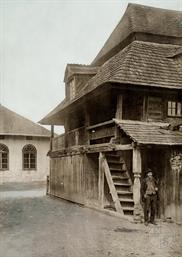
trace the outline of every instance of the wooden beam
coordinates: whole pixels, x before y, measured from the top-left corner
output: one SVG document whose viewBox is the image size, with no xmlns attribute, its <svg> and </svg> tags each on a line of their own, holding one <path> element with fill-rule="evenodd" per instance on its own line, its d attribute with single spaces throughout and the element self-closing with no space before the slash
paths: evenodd
<svg viewBox="0 0 182 257">
<path fill-rule="evenodd" d="M 59 150 L 55 151 L 51 151 L 49 152 L 49 156 L 53 158 L 56 158 L 69 155 L 73 155 L 87 153 L 87 154 L 92 153 L 102 152 L 115 151 L 121 151 L 132 150 L 133 148 L 131 144 L 122 145 L 118 144 L 106 143 L 104 144 L 99 144 L 86 146 L 86 145 L 73 146 L 68 148 L 63 148 Z"/>
<path fill-rule="evenodd" d="M 96 129 L 96 131 L 92 132 L 91 130 L 90 132 L 90 140 L 100 139 L 103 138 L 107 137 L 111 137 L 115 135 L 115 126 L 111 126 L 107 127 L 104 127 Z"/>
<path fill-rule="evenodd" d="M 103 163 L 103 159 L 101 153 L 99 155 L 99 179 L 98 183 L 99 197 L 99 203 L 101 208 L 104 208 L 104 176 Z"/>
<path fill-rule="evenodd" d="M 142 112 L 143 118 L 142 116 L 142 121 L 147 121 L 147 96 L 144 95 L 143 98 Z"/>
<path fill-rule="evenodd" d="M 54 132 L 54 125 L 51 125 L 51 132 L 50 145 L 50 150 L 51 152 L 53 148 L 53 144 Z"/>
<path fill-rule="evenodd" d="M 116 144 L 115 147 L 115 151 L 119 151 L 132 150 L 133 148 L 131 144 L 122 144 L 124 145 L 120 144 Z"/>
<path fill-rule="evenodd" d="M 119 200 L 118 195 L 116 191 L 110 171 L 107 161 L 104 154 L 102 153 L 100 153 L 100 158 L 102 158 L 102 163 L 105 175 L 110 191 L 115 207 L 117 212 L 122 214 L 124 215 L 121 205 Z"/>
<path fill-rule="evenodd" d="M 85 103 L 84 108 L 85 123 L 85 127 L 89 127 L 90 125 L 90 114 L 89 109 L 87 103 Z M 89 133 L 90 133 L 86 128 L 85 130 L 85 134 L 87 143 L 89 146 L 90 142 Z"/>
<path fill-rule="evenodd" d="M 109 125 L 114 123 L 114 121 L 113 120 L 109 120 L 109 121 L 104 122 L 94 125 L 90 126 L 85 129 L 90 130 L 91 130 L 99 127 Z"/>
</svg>

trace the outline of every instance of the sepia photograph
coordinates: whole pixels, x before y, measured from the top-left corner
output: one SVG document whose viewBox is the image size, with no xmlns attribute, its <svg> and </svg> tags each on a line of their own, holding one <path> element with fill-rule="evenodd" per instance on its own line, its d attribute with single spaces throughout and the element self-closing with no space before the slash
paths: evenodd
<svg viewBox="0 0 182 257">
<path fill-rule="evenodd" d="M 182 0 L 0 0 L 0 257 L 182 257 Z"/>
</svg>

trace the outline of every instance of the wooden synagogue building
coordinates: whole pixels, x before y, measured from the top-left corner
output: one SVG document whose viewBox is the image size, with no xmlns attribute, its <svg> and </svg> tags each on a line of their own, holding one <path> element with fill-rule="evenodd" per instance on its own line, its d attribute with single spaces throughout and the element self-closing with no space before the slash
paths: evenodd
<svg viewBox="0 0 182 257">
<path fill-rule="evenodd" d="M 52 125 L 63 125 L 65 129 L 65 134 L 52 138 L 51 148 L 49 154 L 51 160 L 50 169 L 50 194 L 65 199 L 85 205 L 105 210 L 108 209 L 124 217 L 130 217 L 139 222 L 142 218 L 141 191 L 141 181 L 145 175 L 146 169 L 151 168 L 159 184 L 159 194 L 158 217 L 163 218 L 170 218 L 177 222 L 182 222 L 182 89 L 182 12 L 156 8 L 134 4 L 129 4 L 124 15 L 96 57 L 90 65 L 71 64 L 67 65 L 64 78 L 66 97 L 57 107 L 41 120 L 41 124 Z"/>
</svg>

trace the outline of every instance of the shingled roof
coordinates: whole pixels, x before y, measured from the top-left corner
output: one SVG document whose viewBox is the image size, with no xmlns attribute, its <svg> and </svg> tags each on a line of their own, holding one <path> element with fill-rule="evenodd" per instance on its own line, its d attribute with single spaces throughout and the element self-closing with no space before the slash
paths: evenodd
<svg viewBox="0 0 182 257">
<path fill-rule="evenodd" d="M 168 129 L 167 128 L 167 123 L 144 122 L 127 120 L 120 120 L 114 119 L 115 123 L 119 126 L 119 128 L 125 132 L 125 134 L 129 136 L 132 140 L 133 141 L 140 144 L 161 145 L 182 145 L 182 132 L 178 131 L 172 131 Z"/>
<path fill-rule="evenodd" d="M 179 60 L 175 58 L 177 52 L 182 51 L 182 46 L 173 45 L 165 44 L 152 43 L 139 41 L 134 41 L 128 46 L 106 62 L 99 70 L 95 77 L 89 81 L 88 86 L 88 90 L 106 82 L 114 82 L 132 84 L 161 87 L 169 88 L 182 89 L 182 64 Z M 173 58 L 169 58 L 169 56 L 174 56 Z"/>
<path fill-rule="evenodd" d="M 108 39 L 103 47 L 98 54 L 94 60 L 92 64 L 95 65 L 102 64 L 105 59 L 104 57 L 128 37 L 131 33 L 144 33 L 152 35 L 158 35 L 167 37 L 171 37 L 171 43 L 173 38 L 182 38 L 182 11 L 177 11 L 169 10 L 158 8 L 141 5 L 135 4 L 129 4 L 122 18 Z"/>
<path fill-rule="evenodd" d="M 113 119 L 116 123 L 125 133 L 127 135 L 135 142 L 140 143 L 138 144 L 163 145 L 182 145 L 182 132 L 178 131 L 172 131 L 168 129 L 166 129 L 167 125 L 166 123 L 145 122 L 137 121 L 133 121 L 129 120 L 129 121 L 125 120 L 121 120 Z"/>
<path fill-rule="evenodd" d="M 60 104 L 51 112 L 43 119 L 40 122 L 43 124 L 50 124 L 51 120 L 51 116 L 63 110 L 70 105 L 82 97 L 95 89 L 99 86 L 105 83 L 119 83 L 122 87 L 122 84 L 127 84 L 130 89 L 133 85 L 138 86 L 156 87 L 174 89 L 182 89 L 182 64 L 176 56 L 176 53 L 182 52 L 182 46 L 171 45 L 167 44 L 161 44 L 138 41 L 133 41 L 132 43 L 109 60 L 103 65 L 99 69 L 97 73 L 94 77 L 90 79 L 86 85 L 72 101 L 65 101 Z"/>
<path fill-rule="evenodd" d="M 1 105 L 0 106 L 0 135 L 7 135 L 26 136 L 46 137 L 50 137 L 50 131 L 39 125 L 23 117 L 16 113 Z"/>
</svg>

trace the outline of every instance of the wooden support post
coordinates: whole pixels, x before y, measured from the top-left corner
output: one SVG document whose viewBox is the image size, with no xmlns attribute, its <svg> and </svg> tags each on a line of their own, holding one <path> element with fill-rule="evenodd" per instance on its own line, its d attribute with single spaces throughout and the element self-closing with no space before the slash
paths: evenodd
<svg viewBox="0 0 182 257">
<path fill-rule="evenodd" d="M 53 145 L 54 131 L 54 125 L 51 125 L 51 132 L 50 145 L 50 151 L 54 150 L 53 149 Z"/>
<path fill-rule="evenodd" d="M 122 95 L 118 95 L 117 98 L 117 103 L 116 116 L 115 114 L 116 118 L 117 119 L 122 119 L 123 113 L 122 115 L 123 111 L 123 96 Z"/>
<path fill-rule="evenodd" d="M 79 135 L 80 137 L 79 132 L 77 129 L 74 134 L 75 136 L 75 145 L 79 145 Z"/>
<path fill-rule="evenodd" d="M 85 121 L 85 127 L 89 127 L 90 125 L 90 116 L 88 108 L 86 104 L 85 105 L 84 109 Z M 85 131 L 86 135 L 86 139 L 88 146 L 90 144 L 90 140 L 89 135 L 90 135 L 90 131 L 86 130 Z"/>
<path fill-rule="evenodd" d="M 65 136 L 65 140 L 64 145 L 65 143 L 65 148 L 69 147 L 68 146 L 68 138 L 69 124 L 69 117 L 67 116 L 64 121 Z"/>
<path fill-rule="evenodd" d="M 98 183 L 99 195 L 99 203 L 101 208 L 104 208 L 104 175 L 103 164 L 103 160 L 102 155 L 103 154 L 99 153 L 99 179 Z"/>
<path fill-rule="evenodd" d="M 147 96 L 143 96 L 143 104 L 142 108 L 143 110 L 143 114 L 142 121 L 147 121 L 147 99 L 148 101 Z"/>
<path fill-rule="evenodd" d="M 140 222 L 142 221 L 143 211 L 141 205 L 141 196 L 140 192 L 141 188 L 141 181 L 140 183 L 141 174 L 142 170 L 141 153 L 140 149 L 137 147 L 136 146 L 133 150 L 133 164 L 134 182 L 133 189 L 134 207 L 134 221 L 136 222 Z"/>
</svg>

